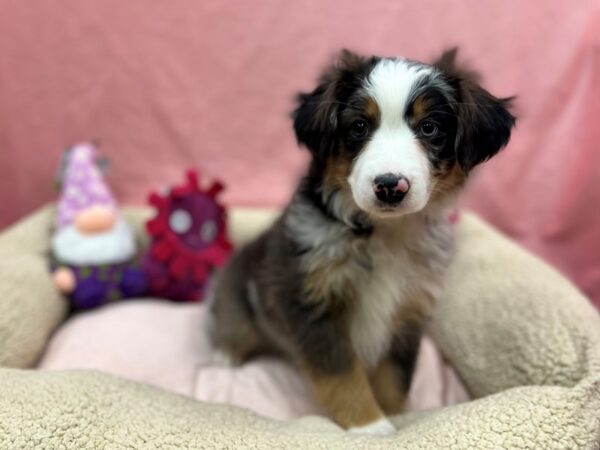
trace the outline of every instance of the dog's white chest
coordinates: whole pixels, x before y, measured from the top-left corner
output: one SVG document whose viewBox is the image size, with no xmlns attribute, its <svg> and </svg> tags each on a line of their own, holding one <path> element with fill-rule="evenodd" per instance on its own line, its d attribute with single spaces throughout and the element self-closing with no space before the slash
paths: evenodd
<svg viewBox="0 0 600 450">
<path fill-rule="evenodd" d="M 374 367 L 384 354 L 389 350 L 393 333 L 393 319 L 402 302 L 406 300 L 406 283 L 402 280 L 406 276 L 407 262 L 402 257 L 392 258 L 388 255 L 375 255 L 373 269 L 367 278 L 357 285 L 357 297 L 354 302 L 349 325 L 351 341 L 359 359 L 369 368 Z"/>
<path fill-rule="evenodd" d="M 424 301 L 422 297 L 425 292 L 434 297 L 438 296 L 441 288 L 441 276 L 429 267 L 415 261 L 414 253 L 407 251 L 406 243 L 382 242 L 375 242 L 370 250 L 374 267 L 367 276 L 356 284 L 357 297 L 354 302 L 350 320 L 350 337 L 355 351 L 360 359 L 367 368 L 373 368 L 389 350 L 393 339 L 395 317 L 411 307 L 421 307 L 412 302 Z"/>
</svg>

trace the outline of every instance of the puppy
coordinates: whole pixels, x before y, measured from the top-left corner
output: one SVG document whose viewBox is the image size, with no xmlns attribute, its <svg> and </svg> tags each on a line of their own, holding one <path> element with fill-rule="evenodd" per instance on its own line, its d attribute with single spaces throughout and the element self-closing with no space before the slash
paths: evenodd
<svg viewBox="0 0 600 450">
<path fill-rule="evenodd" d="M 453 252 L 453 232 L 449 215 L 453 199 L 472 168 L 493 156 L 508 142 L 515 119 L 509 111 L 510 99 L 498 99 L 478 85 L 476 76 L 455 67 L 456 48 L 445 53 L 433 66 L 402 58 L 362 57 L 345 50 L 322 75 L 314 91 L 297 95 L 297 107 L 292 114 L 297 141 L 311 152 L 312 158 L 308 171 L 282 215 L 270 229 L 235 255 L 217 278 L 211 310 L 213 317 L 210 333 L 214 345 L 238 364 L 263 351 L 286 355 L 302 369 L 313 385 L 317 399 L 337 423 L 349 430 L 368 433 L 390 433 L 395 429 L 385 416 L 402 412 L 411 379 L 422 330 L 436 299 L 440 296 L 444 274 Z"/>
</svg>

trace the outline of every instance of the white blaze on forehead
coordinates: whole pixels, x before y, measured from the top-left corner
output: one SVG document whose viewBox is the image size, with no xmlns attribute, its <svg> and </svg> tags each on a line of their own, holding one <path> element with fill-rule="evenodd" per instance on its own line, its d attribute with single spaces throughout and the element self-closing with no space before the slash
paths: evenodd
<svg viewBox="0 0 600 450">
<path fill-rule="evenodd" d="M 395 127 L 402 126 L 404 120 L 404 116 L 412 92 L 418 81 L 424 76 L 433 72 L 431 67 L 419 65 L 402 60 L 392 60 L 384 59 L 377 64 L 369 76 L 366 88 L 367 92 L 376 102 L 379 108 L 381 121 L 380 127 Z"/>
</svg>

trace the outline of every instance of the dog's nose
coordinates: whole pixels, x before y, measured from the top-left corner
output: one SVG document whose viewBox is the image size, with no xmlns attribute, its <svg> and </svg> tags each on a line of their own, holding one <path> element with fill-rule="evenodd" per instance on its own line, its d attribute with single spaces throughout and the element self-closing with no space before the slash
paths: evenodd
<svg viewBox="0 0 600 450">
<path fill-rule="evenodd" d="M 399 174 L 387 173 L 386 174 L 380 175 L 375 178 L 373 184 L 373 189 L 377 198 L 384 203 L 393 204 L 400 203 L 410 188 L 410 184 L 407 178 Z"/>
</svg>

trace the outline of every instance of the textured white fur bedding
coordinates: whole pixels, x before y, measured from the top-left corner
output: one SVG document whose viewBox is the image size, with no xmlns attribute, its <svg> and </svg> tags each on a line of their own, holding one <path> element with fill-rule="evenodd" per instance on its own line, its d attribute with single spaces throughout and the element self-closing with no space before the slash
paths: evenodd
<svg viewBox="0 0 600 450">
<path fill-rule="evenodd" d="M 173 305 L 132 303 L 114 306 L 60 325 L 65 316 L 65 303 L 54 290 L 47 272 L 48 233 L 53 211 L 47 208 L 0 235 L 0 367 L 0 432 L 0 448 L 120 448 L 312 448 L 335 449 L 369 448 L 438 449 L 600 449 L 600 320 L 595 309 L 566 279 L 542 262 L 513 244 L 472 215 L 464 214 L 458 226 L 458 250 L 448 275 L 445 297 L 438 306 L 431 324 L 432 336 L 447 361 L 459 375 L 474 400 L 444 408 L 415 412 L 393 418 L 399 432 L 389 437 L 359 436 L 346 433 L 325 417 L 312 416 L 280 422 L 264 416 L 292 417 L 314 408 L 314 404 L 289 402 L 287 409 L 267 409 L 292 395 L 305 400 L 303 383 L 281 366 L 272 371 L 263 368 L 244 367 L 245 374 L 206 368 L 200 327 L 195 327 L 201 311 L 193 306 L 176 309 Z M 185 396 L 93 371 L 49 371 L 8 369 L 35 365 L 49 337 L 58 326 L 51 348 L 40 364 L 48 369 L 54 364 L 99 364 L 110 371 L 182 392 Z M 273 214 L 233 214 L 234 237 L 242 241 L 272 220 Z M 248 403 L 253 392 L 259 392 L 262 407 L 261 416 L 240 408 L 197 401 L 187 396 Z M 438 402 L 456 402 L 446 395 L 453 389 L 428 383 L 422 387 Z M 191 355 L 194 365 L 180 366 Z M 142 336 L 155 336 L 151 346 Z M 211 385 L 218 378 L 222 388 Z M 265 373 L 282 375 L 265 378 Z M 140 214 L 132 214 L 139 224 Z"/>
</svg>

